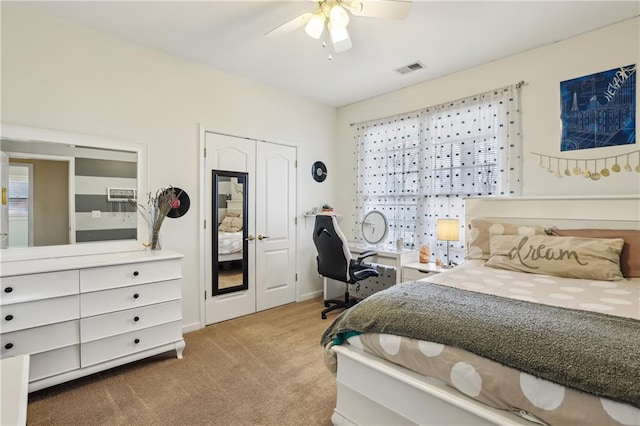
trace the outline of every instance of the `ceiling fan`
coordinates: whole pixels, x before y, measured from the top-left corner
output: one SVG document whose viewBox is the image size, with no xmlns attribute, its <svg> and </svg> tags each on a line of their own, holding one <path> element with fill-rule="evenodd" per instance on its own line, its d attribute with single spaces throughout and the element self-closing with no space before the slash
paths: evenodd
<svg viewBox="0 0 640 426">
<path fill-rule="evenodd" d="M 352 45 L 347 27 L 350 19 L 349 15 L 380 18 L 405 19 L 411 8 L 412 0 L 368 0 L 357 1 L 335 0 L 318 0 L 318 7 L 315 11 L 302 14 L 267 32 L 265 36 L 277 36 L 287 34 L 305 25 L 305 32 L 314 39 L 321 39 L 326 25 L 334 51 L 338 53 L 350 49 Z"/>
</svg>

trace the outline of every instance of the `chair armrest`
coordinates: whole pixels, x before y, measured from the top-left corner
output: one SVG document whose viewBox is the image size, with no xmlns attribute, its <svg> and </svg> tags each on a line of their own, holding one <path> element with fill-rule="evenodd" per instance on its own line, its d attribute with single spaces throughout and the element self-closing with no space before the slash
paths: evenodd
<svg viewBox="0 0 640 426">
<path fill-rule="evenodd" d="M 370 277 L 377 277 L 379 276 L 379 272 L 375 269 L 371 268 L 365 268 L 367 269 L 363 269 L 351 272 L 351 277 L 354 282 L 360 281 Z"/>
<path fill-rule="evenodd" d="M 359 254 L 357 258 L 357 262 L 358 264 L 362 262 L 365 258 L 377 255 L 377 252 L 375 251 L 367 251 Z"/>
</svg>

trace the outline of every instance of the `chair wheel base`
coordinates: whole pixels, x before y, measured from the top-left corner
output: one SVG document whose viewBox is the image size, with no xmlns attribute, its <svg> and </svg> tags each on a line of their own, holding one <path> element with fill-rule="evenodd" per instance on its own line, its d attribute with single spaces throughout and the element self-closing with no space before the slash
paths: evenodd
<svg viewBox="0 0 640 426">
<path fill-rule="evenodd" d="M 327 319 L 326 314 L 332 311 L 340 309 L 347 309 L 353 306 L 359 302 L 356 298 L 351 298 L 347 292 L 344 300 L 325 300 L 324 305 L 328 308 L 321 312 L 321 316 L 322 320 Z"/>
</svg>

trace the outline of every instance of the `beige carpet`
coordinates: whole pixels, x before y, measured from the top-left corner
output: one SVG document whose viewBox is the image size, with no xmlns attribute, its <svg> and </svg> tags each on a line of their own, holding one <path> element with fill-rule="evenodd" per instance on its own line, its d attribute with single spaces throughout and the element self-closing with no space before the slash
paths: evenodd
<svg viewBox="0 0 640 426">
<path fill-rule="evenodd" d="M 332 319 L 321 321 L 322 299 L 292 304 L 210 326 L 185 335 L 186 345 L 182 361 L 175 358 L 175 353 L 164 354 L 29 394 L 28 425 L 104 425 L 329 425 L 336 398 L 335 377 L 324 367 L 320 337 Z"/>
</svg>

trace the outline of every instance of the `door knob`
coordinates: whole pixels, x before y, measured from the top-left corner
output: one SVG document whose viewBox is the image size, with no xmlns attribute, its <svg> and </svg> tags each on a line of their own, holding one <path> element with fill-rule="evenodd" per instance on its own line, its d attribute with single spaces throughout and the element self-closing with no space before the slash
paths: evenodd
<svg viewBox="0 0 640 426">
<path fill-rule="evenodd" d="M 261 240 L 269 238 L 268 236 L 264 236 L 260 234 L 259 233 L 257 237 L 259 241 L 260 240 Z"/>
<path fill-rule="evenodd" d="M 252 235 L 250 235 L 244 240 L 248 241 L 252 241 L 256 238 Z"/>
</svg>

